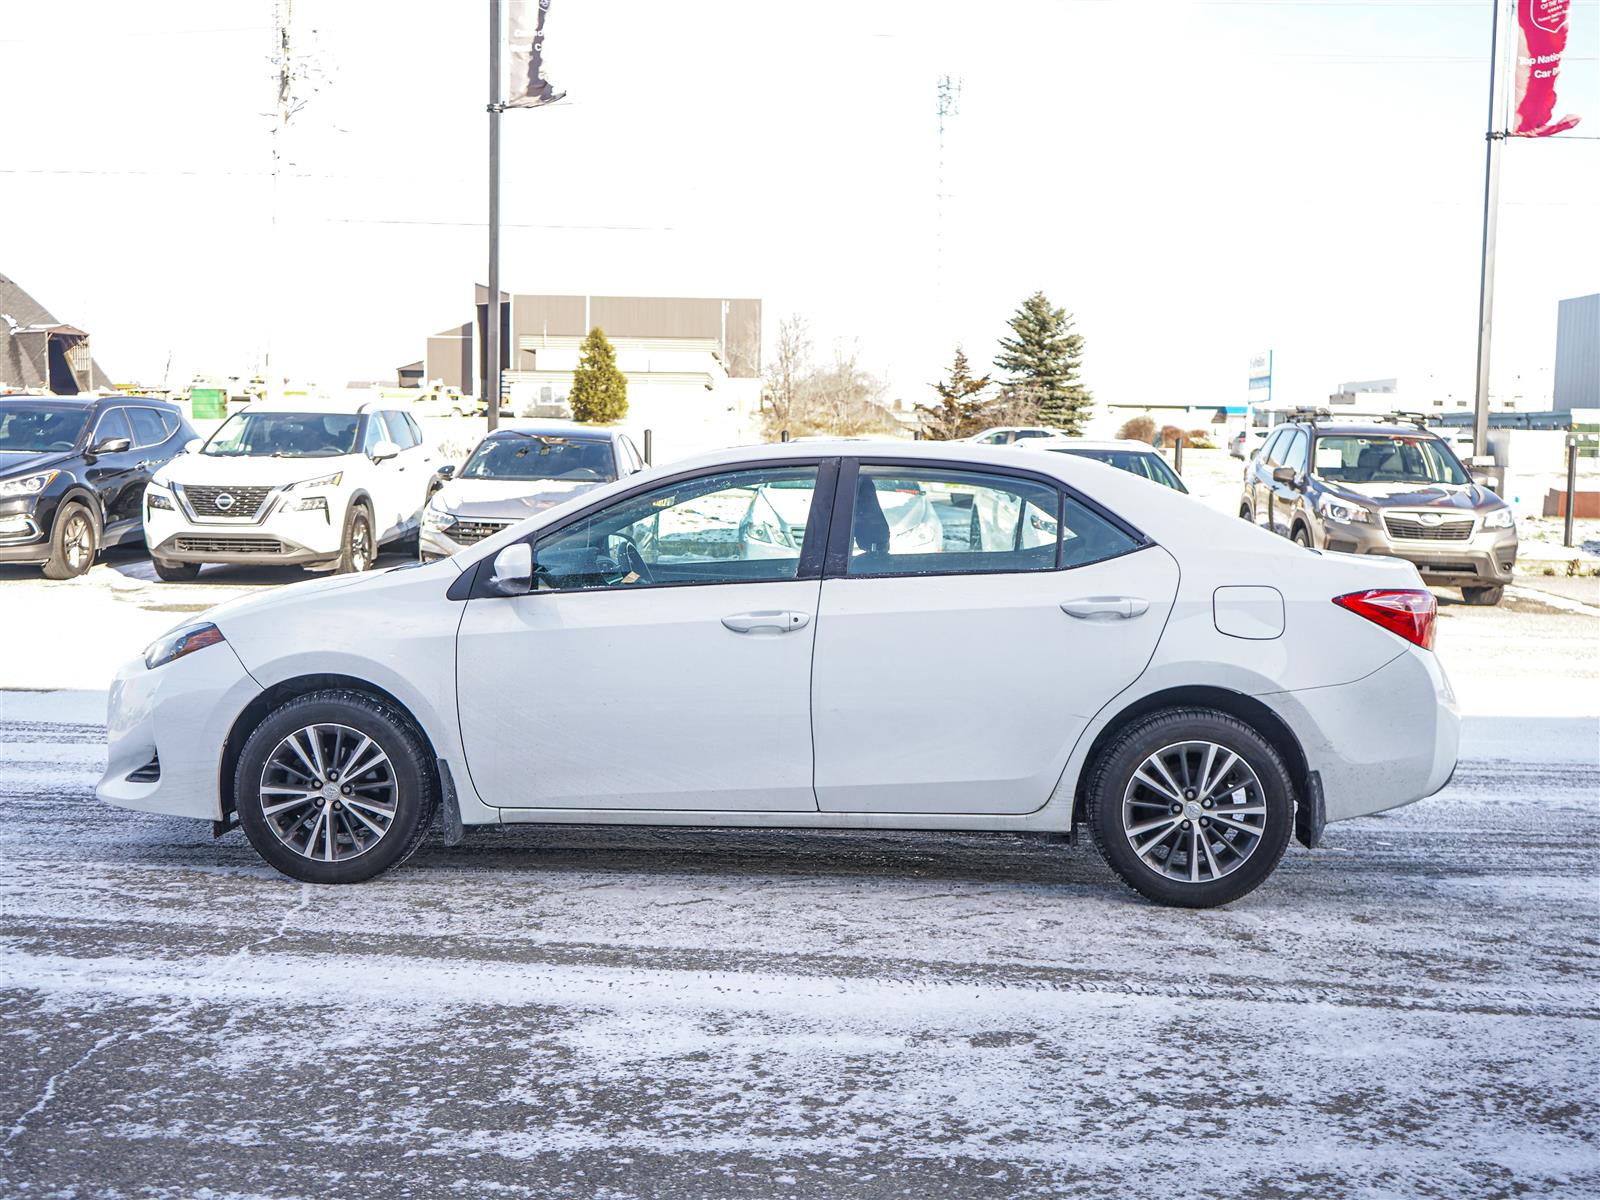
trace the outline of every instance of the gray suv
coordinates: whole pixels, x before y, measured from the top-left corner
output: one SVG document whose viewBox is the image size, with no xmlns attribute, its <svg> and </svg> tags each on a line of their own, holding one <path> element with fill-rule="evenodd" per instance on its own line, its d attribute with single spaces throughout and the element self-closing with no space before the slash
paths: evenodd
<svg viewBox="0 0 1600 1200">
<path fill-rule="evenodd" d="M 1517 534 L 1511 510 L 1494 492 L 1476 483 L 1445 440 L 1419 426 L 1401 423 L 1359 423 L 1314 418 L 1293 421 L 1275 428 L 1245 469 L 1240 516 L 1306 546 L 1338 552 L 1387 555 L 1411 561 L 1428 583 L 1458 586 L 1467 604 L 1497 605 L 1510 581 L 1517 552 Z"/>
</svg>

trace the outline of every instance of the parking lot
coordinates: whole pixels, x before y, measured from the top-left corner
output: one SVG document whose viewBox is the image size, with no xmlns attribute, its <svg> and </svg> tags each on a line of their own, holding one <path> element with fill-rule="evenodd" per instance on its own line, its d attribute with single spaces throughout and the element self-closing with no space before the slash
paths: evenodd
<svg viewBox="0 0 1600 1200">
<path fill-rule="evenodd" d="M 119 662 L 184 614 L 300 573 L 210 568 L 196 584 L 158 584 L 141 556 L 120 552 L 79 580 L 48 584 L 21 568 L 0 569 L 7 642 L 0 671 L 0 1038 L 0 1194 L 23 1196 L 1162 1196 L 1580 1196 L 1600 1191 L 1599 1085 L 1587 1065 L 1600 1047 L 1595 829 L 1600 813 L 1600 582 L 1527 575 L 1499 608 L 1466 608 L 1444 591 L 1437 646 L 1467 714 L 1461 767 L 1442 794 L 1407 809 L 1332 826 L 1318 852 L 1294 847 L 1266 886 L 1225 910 L 1160 910 L 1122 888 L 1090 847 L 1012 836 L 540 827 L 475 830 L 454 850 L 432 837 L 407 867 L 357 889 L 306 888 L 270 872 L 236 831 L 215 842 L 203 824 L 106 808 L 91 793 L 103 760 L 104 685 Z"/>
</svg>

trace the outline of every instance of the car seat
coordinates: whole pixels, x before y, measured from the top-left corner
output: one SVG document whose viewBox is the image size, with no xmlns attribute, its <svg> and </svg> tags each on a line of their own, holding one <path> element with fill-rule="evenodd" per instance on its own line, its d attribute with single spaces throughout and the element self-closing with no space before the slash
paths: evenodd
<svg viewBox="0 0 1600 1200">
<path fill-rule="evenodd" d="M 852 537 L 856 548 L 866 555 L 887 555 L 889 551 L 890 535 L 889 523 L 882 509 L 873 481 L 867 477 L 859 477 L 857 483 L 852 530 Z"/>
</svg>

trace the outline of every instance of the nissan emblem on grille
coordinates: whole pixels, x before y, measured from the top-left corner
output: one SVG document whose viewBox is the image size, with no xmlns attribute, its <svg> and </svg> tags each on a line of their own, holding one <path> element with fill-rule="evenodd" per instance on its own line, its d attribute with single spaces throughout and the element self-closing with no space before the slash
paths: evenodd
<svg viewBox="0 0 1600 1200">
<path fill-rule="evenodd" d="M 214 503 L 217 509 L 223 511 L 228 511 L 234 506 L 234 498 L 231 494 L 224 492 L 216 496 Z"/>
</svg>

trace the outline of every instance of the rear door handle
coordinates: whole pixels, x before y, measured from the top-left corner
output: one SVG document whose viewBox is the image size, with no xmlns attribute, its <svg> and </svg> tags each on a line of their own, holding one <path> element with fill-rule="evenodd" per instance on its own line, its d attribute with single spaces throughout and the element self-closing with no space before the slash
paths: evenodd
<svg viewBox="0 0 1600 1200">
<path fill-rule="evenodd" d="M 1063 602 L 1060 606 L 1063 612 L 1077 619 L 1125 619 L 1139 616 L 1149 610 L 1149 601 L 1143 598 L 1123 596 L 1099 596 L 1080 598 Z"/>
<path fill-rule="evenodd" d="M 731 631 L 742 634 L 757 633 L 786 633 L 803 627 L 809 622 L 810 614 L 802 612 L 783 610 L 770 610 L 733 614 L 722 617 L 721 623 Z"/>
</svg>

